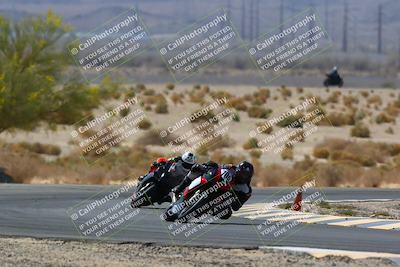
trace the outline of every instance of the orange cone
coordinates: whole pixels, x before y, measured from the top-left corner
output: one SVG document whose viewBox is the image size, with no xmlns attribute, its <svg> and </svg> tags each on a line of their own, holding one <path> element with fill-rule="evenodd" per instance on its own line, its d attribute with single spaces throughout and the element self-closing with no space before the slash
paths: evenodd
<svg viewBox="0 0 400 267">
<path fill-rule="evenodd" d="M 302 191 L 299 191 L 296 196 L 296 197 L 292 206 L 292 210 L 297 211 L 301 211 L 302 205 Z"/>
</svg>

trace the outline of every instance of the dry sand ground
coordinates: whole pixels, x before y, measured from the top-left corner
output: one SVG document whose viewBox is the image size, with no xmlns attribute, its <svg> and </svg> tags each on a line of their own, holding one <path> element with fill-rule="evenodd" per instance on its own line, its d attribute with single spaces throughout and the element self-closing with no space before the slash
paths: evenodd
<svg viewBox="0 0 400 267">
<path fill-rule="evenodd" d="M 367 89 L 347 88 L 343 89 L 333 88 L 328 92 L 323 88 L 304 88 L 304 93 L 298 93 L 294 87 L 289 88 L 292 92 L 292 96 L 284 100 L 278 90 L 278 87 L 269 87 L 271 91 L 271 96 L 268 101 L 264 106 L 273 110 L 271 117 L 278 116 L 283 112 L 288 111 L 290 105 L 296 106 L 302 102 L 298 97 L 310 94 L 326 99 L 334 91 L 339 91 L 344 95 L 352 95 L 359 99 L 360 103 L 355 106 L 365 108 L 367 100 L 358 94 L 362 91 L 366 91 L 373 95 L 379 95 L 382 100 L 382 105 L 380 105 L 380 110 L 376 110 L 372 107 L 365 110 L 371 111 L 374 116 L 380 112 L 389 102 L 394 100 L 398 95 L 398 91 L 394 89 Z M 62 156 L 69 153 L 76 147 L 70 142 L 72 138 L 70 134 L 72 127 L 68 126 L 66 127 L 61 127 L 56 131 L 47 130 L 42 128 L 29 132 L 17 131 L 13 133 L 4 133 L 0 134 L 0 139 L 6 142 L 16 143 L 26 141 L 30 142 L 51 143 L 60 146 L 62 150 Z M 304 155 L 311 155 L 315 145 L 327 138 L 340 138 L 350 140 L 358 139 L 350 137 L 350 126 L 336 127 L 320 126 L 317 131 L 307 138 L 304 143 L 299 143 L 295 145 L 294 154 L 294 160 L 302 160 Z M 169 114 L 158 114 L 152 111 L 146 111 L 146 115 L 151 121 L 154 127 L 161 129 L 167 128 L 187 116 L 200 107 L 199 104 L 190 102 L 186 99 L 183 104 L 174 105 L 169 98 L 168 106 Z M 246 112 L 238 112 L 241 118 L 240 123 L 231 123 L 229 127 L 229 137 L 233 139 L 235 143 L 232 147 L 223 149 L 226 153 L 235 155 L 240 154 L 246 155 L 248 153 L 241 148 L 245 141 L 249 139 L 249 132 L 256 127 L 256 123 L 266 121 L 262 119 L 249 118 Z M 394 143 L 398 142 L 400 131 L 400 124 L 398 118 L 397 123 L 393 124 L 386 123 L 382 124 L 370 123 L 371 137 L 364 141 Z M 226 91 L 236 96 L 242 96 L 246 94 L 251 94 L 257 91 L 258 87 L 245 85 L 213 85 L 209 87 L 213 91 Z M 283 161 L 278 153 L 268 152 L 262 155 L 260 159 L 262 163 L 266 163 L 291 164 L 291 161 Z M 328 104 L 324 109 L 328 111 L 343 112 L 346 110 L 342 102 L 342 96 L 339 104 Z M 181 93 L 193 89 L 193 84 L 179 84 L 172 92 Z M 157 92 L 165 92 L 165 84 L 146 84 L 146 88 L 151 88 Z M 171 152 L 168 147 L 157 146 L 152 148 L 155 151 L 169 153 Z M 127 146 L 133 144 L 139 136 L 135 135 L 128 138 L 125 143 Z M 114 107 L 122 102 L 113 100 L 105 105 L 107 107 Z M 394 129 L 394 134 L 389 134 L 384 131 L 390 126 Z M 277 97 L 274 101 L 273 97 Z"/>
<path fill-rule="evenodd" d="M 328 256 L 318 259 L 306 254 L 266 250 L 220 249 L 184 247 L 165 247 L 142 244 L 113 244 L 90 242 L 91 243 L 71 241 L 71 242 L 47 240 L 39 240 L 28 238 L 0 238 L 0 252 L 1 266 L 94 266 L 111 266 L 115 267 L 128 266 L 173 266 L 177 267 L 184 266 L 245 266 L 320 266 L 394 266 L 390 260 L 373 258 L 358 260 L 354 260 L 347 257 Z"/>
<path fill-rule="evenodd" d="M 352 202 L 330 203 L 323 203 L 323 205 L 315 206 L 314 204 L 312 209 L 307 208 L 307 204 L 304 205 L 304 210 L 309 211 L 320 214 L 340 215 L 344 215 L 344 213 L 347 215 L 365 217 L 371 217 L 383 219 L 391 219 L 400 220 L 400 201 L 386 201 L 382 202 L 376 201 L 363 201 L 361 202 Z"/>
<path fill-rule="evenodd" d="M 275 164 L 285 167 L 290 167 L 294 162 L 303 160 L 305 155 L 312 155 L 314 147 L 326 139 L 333 138 L 363 142 L 368 141 L 390 143 L 399 143 L 400 129 L 399 115 L 394 123 L 385 123 L 379 124 L 375 123 L 376 115 L 383 111 L 387 104 L 395 100 L 400 95 L 397 89 L 383 89 L 331 88 L 329 92 L 324 88 L 304 88 L 303 93 L 291 87 L 292 96 L 284 99 L 278 87 L 269 87 L 271 94 L 266 103 L 261 106 L 274 110 L 271 117 L 276 117 L 302 102 L 299 98 L 312 95 L 326 99 L 334 92 L 341 92 L 338 103 L 329 103 L 323 108 L 328 112 L 347 113 L 348 109 L 343 105 L 343 96 L 353 96 L 360 101 L 353 106 L 363 109 L 372 115 L 364 119 L 371 132 L 371 138 L 355 138 L 350 136 L 350 130 L 352 126 L 333 127 L 329 126 L 318 126 L 317 131 L 306 137 L 305 142 L 295 143 L 293 153 L 293 160 L 288 159 L 284 160 L 279 153 L 271 151 L 263 152 L 259 160 L 262 165 Z M 179 121 L 200 108 L 200 104 L 189 101 L 187 93 L 193 88 L 193 84 L 178 84 L 174 90 L 169 92 L 167 97 L 169 114 L 158 114 L 153 111 L 145 111 L 146 116 L 152 123 L 152 128 L 164 129 Z M 30 132 L 17 131 L 13 133 L 0 133 L 0 140 L 9 143 L 16 143 L 26 141 L 32 143 L 55 144 L 61 148 L 63 157 L 78 147 L 73 144 L 70 133 L 73 129 L 72 126 L 61 127 L 56 131 L 47 130 L 43 128 Z M 250 151 L 243 149 L 243 144 L 250 138 L 249 133 L 256 128 L 256 123 L 263 123 L 265 119 L 250 118 L 246 112 L 239 110 L 240 122 L 229 122 L 228 137 L 234 141 L 230 147 L 225 147 L 221 149 L 223 155 L 231 155 L 241 158 L 250 158 Z M 257 91 L 259 87 L 244 85 L 210 85 L 211 91 L 225 91 L 236 96 L 242 96 L 246 94 L 251 94 Z M 68 178 L 50 177 L 46 180 L 42 177 L 35 177 L 30 180 L 31 183 L 68 183 Z M 170 146 L 148 145 L 145 147 L 150 151 L 172 156 Z M 136 143 L 140 136 L 148 136 L 149 131 L 141 131 L 140 134 L 131 136 L 123 141 L 122 145 L 130 146 Z M 174 104 L 170 98 L 173 92 L 186 94 L 184 104 Z M 166 93 L 165 84 L 146 84 L 147 88 L 154 89 L 156 93 Z M 369 96 L 379 96 L 383 102 L 379 105 L 368 105 L 367 100 Z M 121 104 L 122 100 L 111 100 L 104 105 L 105 110 Z M 381 182 L 380 187 L 399 187 L 398 182 Z M 345 181 L 337 186 L 356 186 Z M 369 93 L 367 99 L 361 95 L 361 91 Z M 105 111 L 97 110 L 96 115 L 101 115 Z M 386 131 L 389 127 L 393 130 L 393 134 Z M 262 139 L 266 135 L 260 134 L 257 138 Z M 274 126 L 274 132 L 279 130 L 278 126 Z M 52 155 L 44 158 L 55 159 Z M 323 158 L 318 162 L 327 162 Z"/>
</svg>

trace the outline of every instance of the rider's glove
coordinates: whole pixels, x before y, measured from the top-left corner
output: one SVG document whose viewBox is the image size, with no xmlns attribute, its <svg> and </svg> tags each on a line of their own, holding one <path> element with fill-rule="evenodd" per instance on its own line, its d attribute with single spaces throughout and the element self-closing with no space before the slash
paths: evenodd
<svg viewBox="0 0 400 267">
<path fill-rule="evenodd" d="M 197 173 L 204 172 L 205 170 L 204 166 L 203 166 L 199 164 L 194 164 L 191 169 L 191 172 Z"/>
</svg>

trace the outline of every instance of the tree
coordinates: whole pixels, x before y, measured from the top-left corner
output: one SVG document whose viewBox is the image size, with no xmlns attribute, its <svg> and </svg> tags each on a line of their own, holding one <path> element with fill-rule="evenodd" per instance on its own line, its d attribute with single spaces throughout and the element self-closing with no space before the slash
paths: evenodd
<svg viewBox="0 0 400 267">
<path fill-rule="evenodd" d="M 0 133 L 6 130 L 18 129 L 30 130 L 38 126 L 40 122 L 44 121 L 51 124 L 58 123 L 72 124 L 87 114 L 97 103 L 96 91 L 92 90 L 87 85 L 74 80 L 66 81 L 64 85 L 60 85 L 62 78 L 63 71 L 68 65 L 68 56 L 66 50 L 58 48 L 63 36 L 70 30 L 69 26 L 63 23 L 61 18 L 55 15 L 52 11 L 48 11 L 46 16 L 29 18 L 13 23 L 0 16 Z"/>
</svg>

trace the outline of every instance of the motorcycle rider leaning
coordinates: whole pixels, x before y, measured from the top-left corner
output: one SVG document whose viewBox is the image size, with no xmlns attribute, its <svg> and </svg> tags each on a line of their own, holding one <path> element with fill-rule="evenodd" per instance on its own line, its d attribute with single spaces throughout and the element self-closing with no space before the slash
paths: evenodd
<svg viewBox="0 0 400 267">
<path fill-rule="evenodd" d="M 330 72 L 326 74 L 328 78 L 329 77 L 333 79 L 335 79 L 341 76 L 339 75 L 337 66 L 334 66 Z"/>
<path fill-rule="evenodd" d="M 196 162 L 197 159 L 194 153 L 190 152 L 186 152 L 181 156 L 177 157 L 168 159 L 164 158 L 160 158 L 155 162 L 151 165 L 149 173 L 139 178 L 138 190 L 146 184 L 154 181 L 161 178 L 167 178 L 166 183 L 172 188 L 181 182 L 190 171 L 192 167 Z M 168 173 L 168 177 L 164 177 L 165 173 Z M 161 202 L 168 201 L 168 199 L 165 199 Z"/>
<path fill-rule="evenodd" d="M 236 211 L 240 209 L 245 202 L 250 198 L 252 193 L 252 189 L 250 185 L 251 179 L 254 173 L 254 168 L 252 164 L 246 161 L 242 161 L 236 166 L 231 164 L 219 165 L 214 162 L 210 161 L 202 165 L 194 164 L 190 172 L 179 185 L 171 190 L 175 194 L 175 198 L 182 193 L 185 188 L 190 185 L 193 179 L 203 174 L 211 169 L 216 169 L 220 168 L 221 172 L 221 176 L 224 181 L 229 181 L 229 189 L 233 190 L 235 195 L 235 199 L 232 203 L 227 211 L 227 214 L 221 217 L 221 219 L 228 219 L 232 214 L 232 210 Z M 213 179 L 209 182 L 213 183 L 217 183 L 216 179 Z"/>
</svg>

